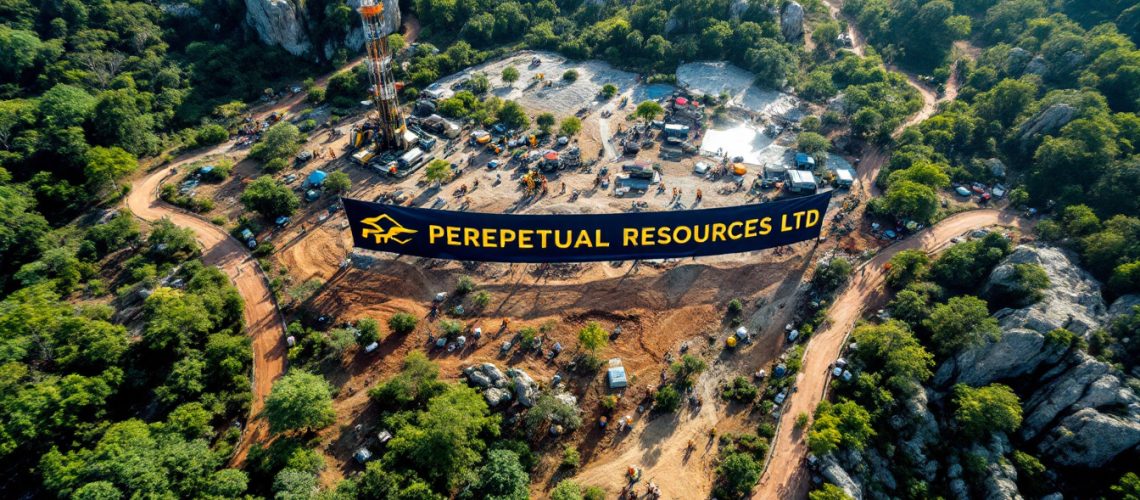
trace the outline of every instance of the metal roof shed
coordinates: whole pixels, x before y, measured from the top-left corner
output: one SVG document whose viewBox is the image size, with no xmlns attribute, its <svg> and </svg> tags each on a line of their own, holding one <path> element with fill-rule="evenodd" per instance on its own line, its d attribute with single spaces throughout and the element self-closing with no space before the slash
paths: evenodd
<svg viewBox="0 0 1140 500">
<path fill-rule="evenodd" d="M 628 382 L 626 373 L 623 366 L 617 366 L 615 367 L 610 367 L 607 371 L 607 377 L 608 385 L 610 389 L 624 388 L 628 386 Z"/>
</svg>

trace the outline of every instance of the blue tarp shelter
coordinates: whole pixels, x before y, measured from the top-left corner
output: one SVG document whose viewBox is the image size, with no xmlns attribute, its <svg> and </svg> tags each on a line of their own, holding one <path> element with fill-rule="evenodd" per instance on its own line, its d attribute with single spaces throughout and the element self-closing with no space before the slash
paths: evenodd
<svg viewBox="0 0 1140 500">
<path fill-rule="evenodd" d="M 309 185 L 314 186 L 320 186 L 325 180 L 327 176 L 327 173 L 321 170 L 316 170 L 309 176 L 307 180 Z"/>
</svg>

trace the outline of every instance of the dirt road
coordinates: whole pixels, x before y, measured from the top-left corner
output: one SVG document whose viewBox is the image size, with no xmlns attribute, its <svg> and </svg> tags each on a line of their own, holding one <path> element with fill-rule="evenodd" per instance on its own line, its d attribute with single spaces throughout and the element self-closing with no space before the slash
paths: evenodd
<svg viewBox="0 0 1140 500">
<path fill-rule="evenodd" d="M 231 460 L 231 465 L 238 466 L 243 463 L 250 445 L 268 439 L 268 430 L 265 420 L 258 417 L 274 380 L 281 376 L 285 368 L 286 350 L 284 339 L 284 323 L 260 269 L 244 246 L 226 233 L 224 229 L 196 216 L 173 207 L 158 199 L 158 188 L 170 172 L 170 168 L 162 168 L 136 181 L 126 201 L 127 206 L 137 217 L 152 222 L 167 217 L 179 226 L 192 229 L 203 248 L 203 259 L 207 264 L 219 266 L 230 277 L 245 302 L 244 315 L 248 333 L 252 340 L 253 368 L 251 416 L 244 434 Z M 189 163 L 204 155 L 218 152 L 220 147 L 213 150 L 197 153 L 178 162 L 174 166 Z"/>
<path fill-rule="evenodd" d="M 849 332 L 868 304 L 880 304 L 884 298 L 883 281 L 883 265 L 899 251 L 919 248 L 934 254 L 948 246 L 952 238 L 973 229 L 995 225 L 1016 226 L 1024 230 L 1030 227 L 1027 222 L 1010 213 L 992 209 L 983 209 L 956 214 L 886 249 L 855 271 L 853 281 L 839 296 L 831 307 L 825 328 L 817 332 L 807 343 L 801 370 L 795 380 L 797 391 L 792 393 L 783 410 L 779 431 L 773 443 L 775 451 L 755 494 L 755 498 L 806 498 L 809 481 L 805 459 L 808 452 L 803 434 L 794 424 L 794 419 L 801 413 L 811 414 L 826 394 L 830 365 L 839 355 Z"/>
</svg>

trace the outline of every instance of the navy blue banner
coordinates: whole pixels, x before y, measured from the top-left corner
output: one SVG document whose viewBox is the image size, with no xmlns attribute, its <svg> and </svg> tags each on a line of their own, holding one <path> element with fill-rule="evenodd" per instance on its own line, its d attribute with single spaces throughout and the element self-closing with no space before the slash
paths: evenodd
<svg viewBox="0 0 1140 500">
<path fill-rule="evenodd" d="M 433 258 L 474 261 L 517 262 L 576 262 L 674 258 L 754 251 L 818 238 L 830 197 L 828 193 L 767 203 L 720 208 L 681 211 L 567 215 L 518 215 L 462 212 L 404 207 L 343 198 L 355 246 L 364 249 Z"/>
</svg>

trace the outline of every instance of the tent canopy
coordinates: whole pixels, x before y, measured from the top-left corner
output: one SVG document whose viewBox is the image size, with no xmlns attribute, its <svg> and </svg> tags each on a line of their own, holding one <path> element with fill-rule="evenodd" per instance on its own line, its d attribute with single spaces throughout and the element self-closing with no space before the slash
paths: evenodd
<svg viewBox="0 0 1140 500">
<path fill-rule="evenodd" d="M 327 173 L 321 170 L 315 170 L 308 178 L 308 183 L 314 186 L 321 185 L 327 177 Z"/>
</svg>

